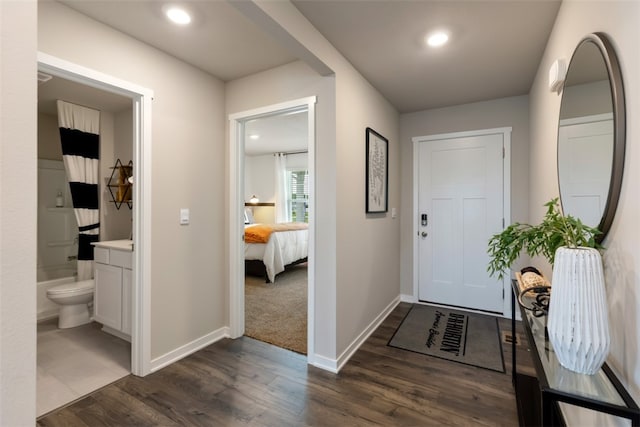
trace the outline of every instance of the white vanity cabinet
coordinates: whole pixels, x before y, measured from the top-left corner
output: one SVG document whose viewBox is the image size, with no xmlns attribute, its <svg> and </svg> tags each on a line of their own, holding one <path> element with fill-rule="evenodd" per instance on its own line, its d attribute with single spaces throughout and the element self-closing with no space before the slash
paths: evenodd
<svg viewBox="0 0 640 427">
<path fill-rule="evenodd" d="M 122 332 L 131 337 L 132 321 L 132 271 L 129 267 L 129 269 L 123 269 L 122 274 L 123 285 L 122 288 L 123 293 L 122 304 Z"/>
<path fill-rule="evenodd" d="M 122 276 L 123 268 L 96 262 L 95 267 L 94 315 L 94 319 L 98 322 L 117 330 L 122 329 L 122 294 L 123 296 Z"/>
<path fill-rule="evenodd" d="M 130 241 L 107 241 L 95 243 L 94 255 L 95 265 L 94 317 L 97 322 L 103 324 L 103 331 L 107 332 L 129 341 L 131 336 L 132 264 L 132 253 Z"/>
</svg>

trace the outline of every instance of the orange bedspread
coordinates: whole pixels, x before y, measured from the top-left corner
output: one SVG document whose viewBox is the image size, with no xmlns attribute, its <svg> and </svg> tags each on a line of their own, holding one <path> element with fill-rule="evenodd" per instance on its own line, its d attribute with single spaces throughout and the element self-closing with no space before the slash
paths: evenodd
<svg viewBox="0 0 640 427">
<path fill-rule="evenodd" d="M 295 222 L 293 223 L 263 224 L 259 224 L 248 227 L 245 228 L 245 243 L 267 243 L 270 237 L 273 232 L 287 231 L 308 229 L 308 223 Z"/>
</svg>

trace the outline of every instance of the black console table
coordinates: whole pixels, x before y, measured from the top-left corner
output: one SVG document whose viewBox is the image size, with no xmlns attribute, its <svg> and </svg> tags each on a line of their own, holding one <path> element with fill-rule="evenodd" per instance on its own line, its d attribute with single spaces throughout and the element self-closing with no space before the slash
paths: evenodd
<svg viewBox="0 0 640 427">
<path fill-rule="evenodd" d="M 546 316 L 536 317 L 528 310 L 516 303 L 516 297 L 519 293 L 518 282 L 512 280 L 512 379 L 515 390 L 518 407 L 518 414 L 521 426 L 542 426 L 567 425 L 557 403 L 561 402 L 629 419 L 633 426 L 640 426 L 640 409 L 608 365 L 605 363 L 598 373 L 591 375 L 575 373 L 561 366 L 556 357 L 546 331 Z M 515 312 L 516 305 L 520 307 L 522 321 L 529 345 L 536 374 L 536 377 L 517 372 L 515 328 L 516 327 Z"/>
</svg>

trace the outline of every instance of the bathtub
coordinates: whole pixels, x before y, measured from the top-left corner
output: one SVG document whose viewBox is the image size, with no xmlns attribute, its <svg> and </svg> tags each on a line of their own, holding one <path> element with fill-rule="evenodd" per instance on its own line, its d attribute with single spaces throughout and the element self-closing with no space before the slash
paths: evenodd
<svg viewBox="0 0 640 427">
<path fill-rule="evenodd" d="M 39 267 L 37 270 L 37 320 L 41 321 L 57 317 L 58 313 L 58 305 L 48 299 L 46 294 L 48 289 L 55 286 L 76 281 L 77 277 L 75 266 L 65 265 L 60 266 L 48 267 Z"/>
</svg>

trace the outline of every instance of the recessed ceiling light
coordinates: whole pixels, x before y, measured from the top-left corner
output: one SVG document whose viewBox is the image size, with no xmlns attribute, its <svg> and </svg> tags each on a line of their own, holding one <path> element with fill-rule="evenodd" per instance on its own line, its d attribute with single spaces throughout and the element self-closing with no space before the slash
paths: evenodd
<svg viewBox="0 0 640 427">
<path fill-rule="evenodd" d="M 249 138 L 253 140 L 256 140 L 260 138 L 261 137 L 257 134 L 253 134 L 249 135 Z"/>
<path fill-rule="evenodd" d="M 191 21 L 191 17 L 187 11 L 179 7 L 175 6 L 170 6 L 165 11 L 166 16 L 174 23 L 180 25 L 188 25 Z"/>
<path fill-rule="evenodd" d="M 447 43 L 447 42 L 449 38 L 448 34 L 442 31 L 438 31 L 431 34 L 427 37 L 427 44 L 432 47 L 440 47 Z"/>
</svg>

